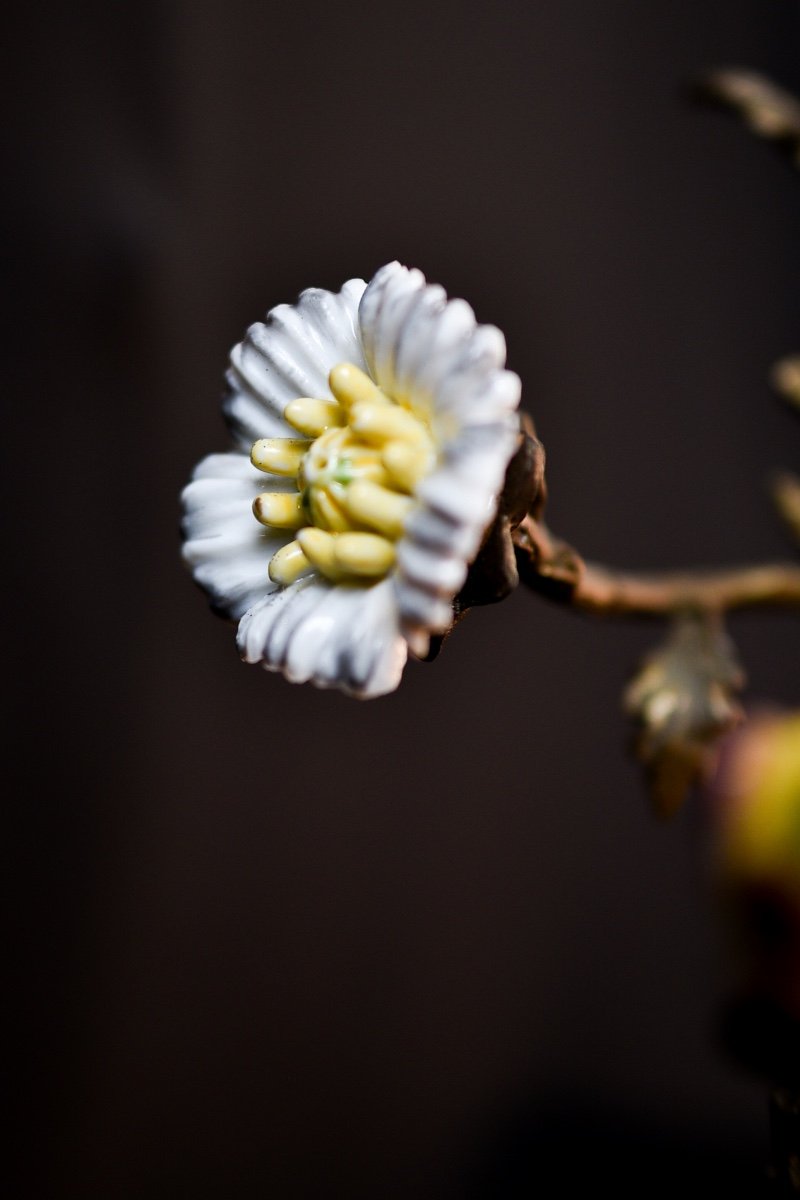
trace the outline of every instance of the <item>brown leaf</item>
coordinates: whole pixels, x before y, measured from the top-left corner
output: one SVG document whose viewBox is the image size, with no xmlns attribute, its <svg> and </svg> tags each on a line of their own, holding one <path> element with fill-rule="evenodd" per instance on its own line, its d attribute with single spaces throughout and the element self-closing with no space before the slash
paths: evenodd
<svg viewBox="0 0 800 1200">
<path fill-rule="evenodd" d="M 795 97 L 755 71 L 737 68 L 726 68 L 710 72 L 700 83 L 698 91 L 702 97 L 734 109 L 744 120 L 751 130 L 759 136 L 769 139 L 788 150 L 795 164 L 800 166 L 800 104 Z"/>
<path fill-rule="evenodd" d="M 677 617 L 667 641 L 648 656 L 624 694 L 624 708 L 636 725 L 634 752 L 644 767 L 653 804 L 661 815 L 670 815 L 682 805 L 691 787 L 705 776 L 713 757 L 713 748 L 718 738 L 741 721 L 743 714 L 735 694 L 744 686 L 744 676 L 733 647 L 719 623 L 702 614 L 687 614 Z"/>
<path fill-rule="evenodd" d="M 771 381 L 774 387 L 784 399 L 788 400 L 795 407 L 800 408 L 800 356 L 789 356 L 777 362 L 771 371 Z"/>
<path fill-rule="evenodd" d="M 781 516 L 799 543 L 800 541 L 800 478 L 792 473 L 785 471 L 776 474 L 773 478 L 771 488 L 773 500 Z"/>
</svg>

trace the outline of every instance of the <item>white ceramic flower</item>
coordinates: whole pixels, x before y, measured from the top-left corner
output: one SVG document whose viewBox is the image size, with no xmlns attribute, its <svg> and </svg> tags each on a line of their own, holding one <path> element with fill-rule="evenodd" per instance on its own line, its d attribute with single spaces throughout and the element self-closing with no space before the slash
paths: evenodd
<svg viewBox="0 0 800 1200">
<path fill-rule="evenodd" d="M 315 288 L 303 292 L 294 306 L 279 305 L 233 349 L 224 409 L 237 448 L 202 460 L 184 492 L 184 556 L 218 611 L 239 622 L 237 640 L 244 660 L 281 672 L 291 681 L 338 687 L 358 697 L 376 697 L 397 687 L 410 648 L 418 657 L 427 654 L 430 635 L 447 631 L 453 620 L 452 603 L 495 515 L 506 468 L 518 441 L 520 379 L 505 369 L 505 342 L 497 328 L 477 325 L 472 309 L 462 300 L 448 300 L 442 287 L 427 285 L 421 272 L 393 263 L 380 269 L 369 284 L 350 279 L 338 294 Z"/>
</svg>

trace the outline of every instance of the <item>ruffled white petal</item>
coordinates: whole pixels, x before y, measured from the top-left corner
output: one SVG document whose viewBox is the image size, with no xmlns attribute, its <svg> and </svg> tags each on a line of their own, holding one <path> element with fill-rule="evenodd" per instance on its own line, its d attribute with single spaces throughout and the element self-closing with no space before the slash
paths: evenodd
<svg viewBox="0 0 800 1200">
<path fill-rule="evenodd" d="M 401 333 L 408 318 L 413 317 L 425 288 L 425 278 L 419 270 L 395 270 L 396 264 L 391 264 L 377 272 L 362 301 L 359 314 L 366 360 L 372 377 L 393 397 L 400 400 L 403 390 L 402 380 L 397 371 L 397 355 Z"/>
<path fill-rule="evenodd" d="M 319 687 L 337 686 L 349 694 L 363 698 L 373 698 L 396 689 L 406 660 L 407 647 L 397 627 L 397 612 L 390 580 L 385 580 L 371 588 L 335 586 L 311 576 L 270 594 L 254 605 L 241 619 L 237 639 L 243 658 L 250 663 L 261 662 L 269 670 L 280 671 L 292 682 L 312 681 Z"/>
<path fill-rule="evenodd" d="M 436 592 L 446 597 L 452 597 L 460 590 L 466 578 L 467 566 L 462 555 L 454 555 L 446 550 L 437 550 L 410 538 L 404 538 L 397 547 L 397 556 L 404 578 L 408 581 Z"/>
<path fill-rule="evenodd" d="M 365 368 L 358 324 L 358 306 L 366 286 L 363 280 L 351 279 L 336 294 L 319 288 L 302 292 L 295 306 L 281 305 L 269 311 L 265 322 L 251 325 L 244 340 L 232 350 L 223 409 L 235 442 L 246 451 L 260 437 L 291 436 L 293 432 L 282 419 L 286 404 L 300 396 L 329 397 L 328 373 L 339 362 L 350 362 Z"/>
<path fill-rule="evenodd" d="M 248 457 L 238 453 L 210 455 L 199 464 L 182 495 L 183 507 L 184 560 L 191 566 L 195 581 L 207 591 L 216 610 L 236 620 L 272 586 L 268 576 L 268 564 L 273 553 L 289 540 L 290 535 L 267 529 L 256 521 L 252 512 L 252 501 L 258 493 L 267 489 L 281 491 L 294 489 L 293 481 L 268 476 L 252 467 Z"/>
<path fill-rule="evenodd" d="M 404 537 L 398 542 L 395 587 L 402 628 L 416 653 L 426 653 L 429 633 L 445 632 L 452 620 L 451 602 L 464 582 L 468 568 L 495 513 L 505 471 L 518 439 L 519 424 L 515 411 L 521 394 L 519 377 L 505 369 L 505 340 L 497 328 L 477 325 L 471 306 L 460 300 L 448 300 L 440 287 L 426 285 L 421 274 L 393 262 L 380 270 L 367 287 L 358 310 L 367 365 L 378 383 L 397 401 L 427 415 L 439 449 L 437 467 L 415 488 L 416 507 L 405 523 Z"/>
<path fill-rule="evenodd" d="M 450 627 L 453 617 L 451 602 L 436 596 L 427 584 L 423 585 L 399 575 L 395 587 L 403 620 L 404 627 L 419 633 L 444 632 Z M 420 653 L 416 646 L 420 644 L 418 640 L 415 646 L 415 653 Z M 423 653 L 427 653 L 427 641 Z"/>
</svg>

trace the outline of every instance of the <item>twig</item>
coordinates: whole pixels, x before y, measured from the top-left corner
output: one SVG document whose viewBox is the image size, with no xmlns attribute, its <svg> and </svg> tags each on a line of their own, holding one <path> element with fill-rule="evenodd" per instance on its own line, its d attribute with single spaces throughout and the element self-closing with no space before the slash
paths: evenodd
<svg viewBox="0 0 800 1200">
<path fill-rule="evenodd" d="M 603 565 L 585 562 L 571 547 L 555 538 L 531 517 L 526 517 L 514 534 L 520 577 L 528 586 L 552 599 L 580 610 L 600 614 L 642 616 L 662 616 L 682 610 L 696 610 L 715 613 L 750 607 L 800 607 L 800 567 L 790 562 L 691 572 L 640 574 L 617 571 Z"/>
</svg>

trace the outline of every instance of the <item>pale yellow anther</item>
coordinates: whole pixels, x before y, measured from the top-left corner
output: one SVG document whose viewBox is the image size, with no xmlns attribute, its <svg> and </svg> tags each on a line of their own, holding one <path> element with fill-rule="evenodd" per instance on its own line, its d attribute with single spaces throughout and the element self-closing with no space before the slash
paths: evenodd
<svg viewBox="0 0 800 1200">
<path fill-rule="evenodd" d="M 293 529 L 301 527 L 307 520 L 303 508 L 301 495 L 297 493 L 262 493 L 253 501 L 253 512 L 259 522 L 270 527 L 285 529 Z"/>
<path fill-rule="evenodd" d="M 372 482 L 372 483 L 389 487 L 393 487 L 393 481 L 389 473 L 378 458 L 370 462 L 355 463 L 355 473 L 358 479 Z"/>
<path fill-rule="evenodd" d="M 356 522 L 366 525 L 389 538 L 396 539 L 402 535 L 405 521 L 413 502 L 409 497 L 367 481 L 356 481 L 346 490 L 345 505 L 350 515 Z"/>
<path fill-rule="evenodd" d="M 433 465 L 433 454 L 431 450 L 409 444 L 409 442 L 393 441 L 385 445 L 382 452 L 382 461 L 396 485 L 406 492 L 412 492 L 419 481 L 429 472 Z"/>
<path fill-rule="evenodd" d="M 285 587 L 294 582 L 304 574 L 311 570 L 312 566 L 302 549 L 299 542 L 295 540 L 284 546 L 273 555 L 269 563 L 268 571 L 270 580 Z"/>
<path fill-rule="evenodd" d="M 295 476 L 303 457 L 312 443 L 306 439 L 270 438 L 257 440 L 251 449 L 251 463 L 260 470 L 282 476 Z"/>
<path fill-rule="evenodd" d="M 350 409 L 355 403 L 366 402 L 385 406 L 392 402 L 365 373 L 356 366 L 345 362 L 336 365 L 329 373 L 329 385 L 333 394 L 345 409 Z"/>
<path fill-rule="evenodd" d="M 341 426 L 345 423 L 345 414 L 336 400 L 304 397 L 289 402 L 284 412 L 284 419 L 301 433 L 314 439 L 330 428 Z"/>
<path fill-rule="evenodd" d="M 356 447 L 348 447 L 344 456 L 353 478 L 354 479 L 364 479 L 387 486 L 391 486 L 391 478 L 382 461 L 379 448 L 370 446 Z"/>
<path fill-rule="evenodd" d="M 283 416 L 303 437 L 261 439 L 252 446 L 251 461 L 264 472 L 296 478 L 297 493 L 264 492 L 254 500 L 253 510 L 259 522 L 271 528 L 296 530 L 296 540 L 278 550 L 270 559 L 269 574 L 273 582 L 286 587 L 314 570 L 332 582 L 370 586 L 390 572 L 395 562 L 395 541 L 402 538 L 416 484 L 436 464 L 434 441 L 425 421 L 389 397 L 357 366 L 343 361 L 330 370 L 329 385 L 335 399 L 302 397 L 288 403 Z"/>
<path fill-rule="evenodd" d="M 336 535 L 334 547 L 335 563 L 345 575 L 351 575 L 361 578 L 379 578 L 386 574 L 395 561 L 395 546 L 387 539 L 372 533 L 352 532 Z"/>
<path fill-rule="evenodd" d="M 308 561 L 322 574 L 335 583 L 341 579 L 342 573 L 336 563 L 334 547 L 336 540 L 334 535 L 317 527 L 309 526 L 298 531 L 297 540 Z"/>
<path fill-rule="evenodd" d="M 310 489 L 309 502 L 312 516 L 317 524 L 324 529 L 336 532 L 346 531 L 351 527 L 347 516 L 339 505 L 325 489 L 315 487 Z"/>
<path fill-rule="evenodd" d="M 384 406 L 363 402 L 355 405 L 350 413 L 349 424 L 354 433 L 370 444 L 379 445 L 398 439 L 417 445 L 427 445 L 429 437 L 424 427 L 410 412 L 395 405 Z"/>
</svg>

